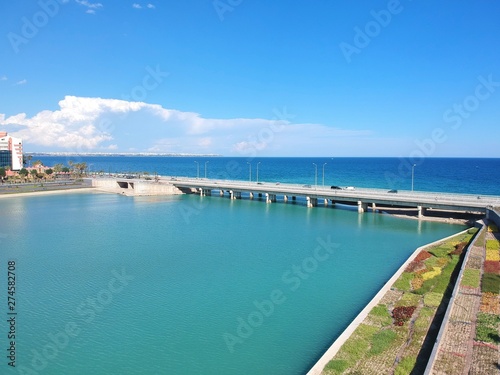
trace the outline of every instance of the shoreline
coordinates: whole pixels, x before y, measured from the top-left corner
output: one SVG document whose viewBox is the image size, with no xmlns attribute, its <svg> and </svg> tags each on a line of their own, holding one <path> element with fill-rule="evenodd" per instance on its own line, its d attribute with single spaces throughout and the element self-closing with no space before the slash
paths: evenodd
<svg viewBox="0 0 500 375">
<path fill-rule="evenodd" d="M 79 188 L 65 189 L 61 189 L 34 191 L 29 192 L 11 193 L 0 193 L 0 199 L 6 199 L 12 197 L 14 198 L 26 196 L 33 196 L 50 195 L 61 194 L 78 193 L 101 192 L 92 187 L 77 187 Z"/>
</svg>

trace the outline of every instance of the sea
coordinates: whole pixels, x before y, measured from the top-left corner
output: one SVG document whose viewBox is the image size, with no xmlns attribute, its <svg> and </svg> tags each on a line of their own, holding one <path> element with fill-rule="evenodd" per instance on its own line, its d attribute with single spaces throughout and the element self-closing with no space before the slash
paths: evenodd
<svg viewBox="0 0 500 375">
<path fill-rule="evenodd" d="M 358 214 L 356 210 L 326 207 L 308 208 L 301 204 L 266 203 L 261 200 L 231 200 L 214 196 L 131 197 L 93 192 L 0 198 L 0 346 L 4 354 L 0 360 L 1 374 L 99 375 L 124 374 L 218 374 L 305 374 L 354 318 L 417 247 L 467 229 L 462 225 L 404 219 L 370 212 Z M 264 158 L 254 159 L 211 157 L 82 157 L 71 161 L 87 163 L 92 173 L 155 173 L 167 176 L 205 176 L 205 165 L 207 178 L 256 179 L 259 165 L 259 181 L 322 184 L 325 168 L 325 185 L 411 189 L 411 176 L 398 159 L 330 158 Z M 414 189 L 497 195 L 499 159 L 432 159 L 416 165 L 414 171 Z M 69 162 L 67 157 L 36 157 L 48 165 Z"/>
</svg>

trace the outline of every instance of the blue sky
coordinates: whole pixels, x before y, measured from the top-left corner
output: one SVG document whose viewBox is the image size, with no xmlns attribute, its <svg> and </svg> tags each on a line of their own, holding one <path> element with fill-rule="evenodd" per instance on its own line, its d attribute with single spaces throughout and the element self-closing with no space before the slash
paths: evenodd
<svg viewBox="0 0 500 375">
<path fill-rule="evenodd" d="M 186 0 L 181 1 L 55 0 L 25 1 L 3 0 L 0 9 L 0 128 L 23 138 L 26 151 L 212 153 L 241 156 L 396 156 L 412 158 L 450 156 L 500 157 L 500 3 L 493 1 L 448 1 L 398 0 L 382 1 Z"/>
</svg>

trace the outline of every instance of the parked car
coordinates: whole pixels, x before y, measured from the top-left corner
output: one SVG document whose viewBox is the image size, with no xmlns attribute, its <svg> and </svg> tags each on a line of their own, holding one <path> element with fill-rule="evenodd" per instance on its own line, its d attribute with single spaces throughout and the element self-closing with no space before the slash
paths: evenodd
<svg viewBox="0 0 500 375">
<path fill-rule="evenodd" d="M 347 186 L 349 187 L 345 187 L 344 190 L 352 190 L 350 191 L 355 190 L 355 188 L 351 186 Z"/>
<path fill-rule="evenodd" d="M 398 190 L 394 189 L 392 189 L 387 192 L 389 193 L 398 193 Z"/>
<path fill-rule="evenodd" d="M 307 184 L 302 186 L 306 188 L 311 188 L 311 185 Z"/>
<path fill-rule="evenodd" d="M 336 190 L 342 190 L 342 188 L 338 186 L 331 186 L 331 189 Z"/>
</svg>

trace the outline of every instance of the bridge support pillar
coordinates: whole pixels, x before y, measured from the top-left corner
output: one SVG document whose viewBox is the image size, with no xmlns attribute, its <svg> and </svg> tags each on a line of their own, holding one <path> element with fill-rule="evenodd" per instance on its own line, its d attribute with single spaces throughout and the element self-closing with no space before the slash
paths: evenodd
<svg viewBox="0 0 500 375">
<path fill-rule="evenodd" d="M 202 195 L 205 196 L 211 196 L 211 190 L 209 189 L 203 189 Z"/>
<path fill-rule="evenodd" d="M 274 195 L 267 193 L 265 193 L 266 201 L 266 203 L 271 203 L 273 202 L 272 197 Z"/>
<path fill-rule="evenodd" d="M 285 195 L 283 197 L 284 202 L 286 203 L 288 201 L 288 197 L 289 196 Z"/>
<path fill-rule="evenodd" d="M 324 203 L 325 206 L 329 205 L 328 204 L 328 200 L 329 199 L 325 198 L 323 203 Z"/>
<path fill-rule="evenodd" d="M 254 196 L 253 192 L 249 192 L 249 199 L 253 199 L 254 197 Z"/>
<path fill-rule="evenodd" d="M 307 196 L 306 199 L 306 203 L 307 207 L 313 207 L 317 206 L 318 200 L 317 198 L 312 198 Z"/>
<path fill-rule="evenodd" d="M 224 190 L 220 190 L 219 193 L 222 198 L 224 195 Z"/>
<path fill-rule="evenodd" d="M 371 207 L 372 211 L 375 212 L 376 210 L 376 204 L 372 202 Z"/>
<path fill-rule="evenodd" d="M 358 213 L 362 213 L 366 211 L 367 209 L 367 203 L 363 203 L 362 201 L 358 201 Z"/>
<path fill-rule="evenodd" d="M 232 201 L 234 198 L 235 200 L 234 193 L 231 189 L 229 192 L 229 197 Z"/>
<path fill-rule="evenodd" d="M 417 206 L 417 216 L 418 218 L 422 218 L 424 216 L 426 209 L 426 208 L 421 206 Z"/>
</svg>

